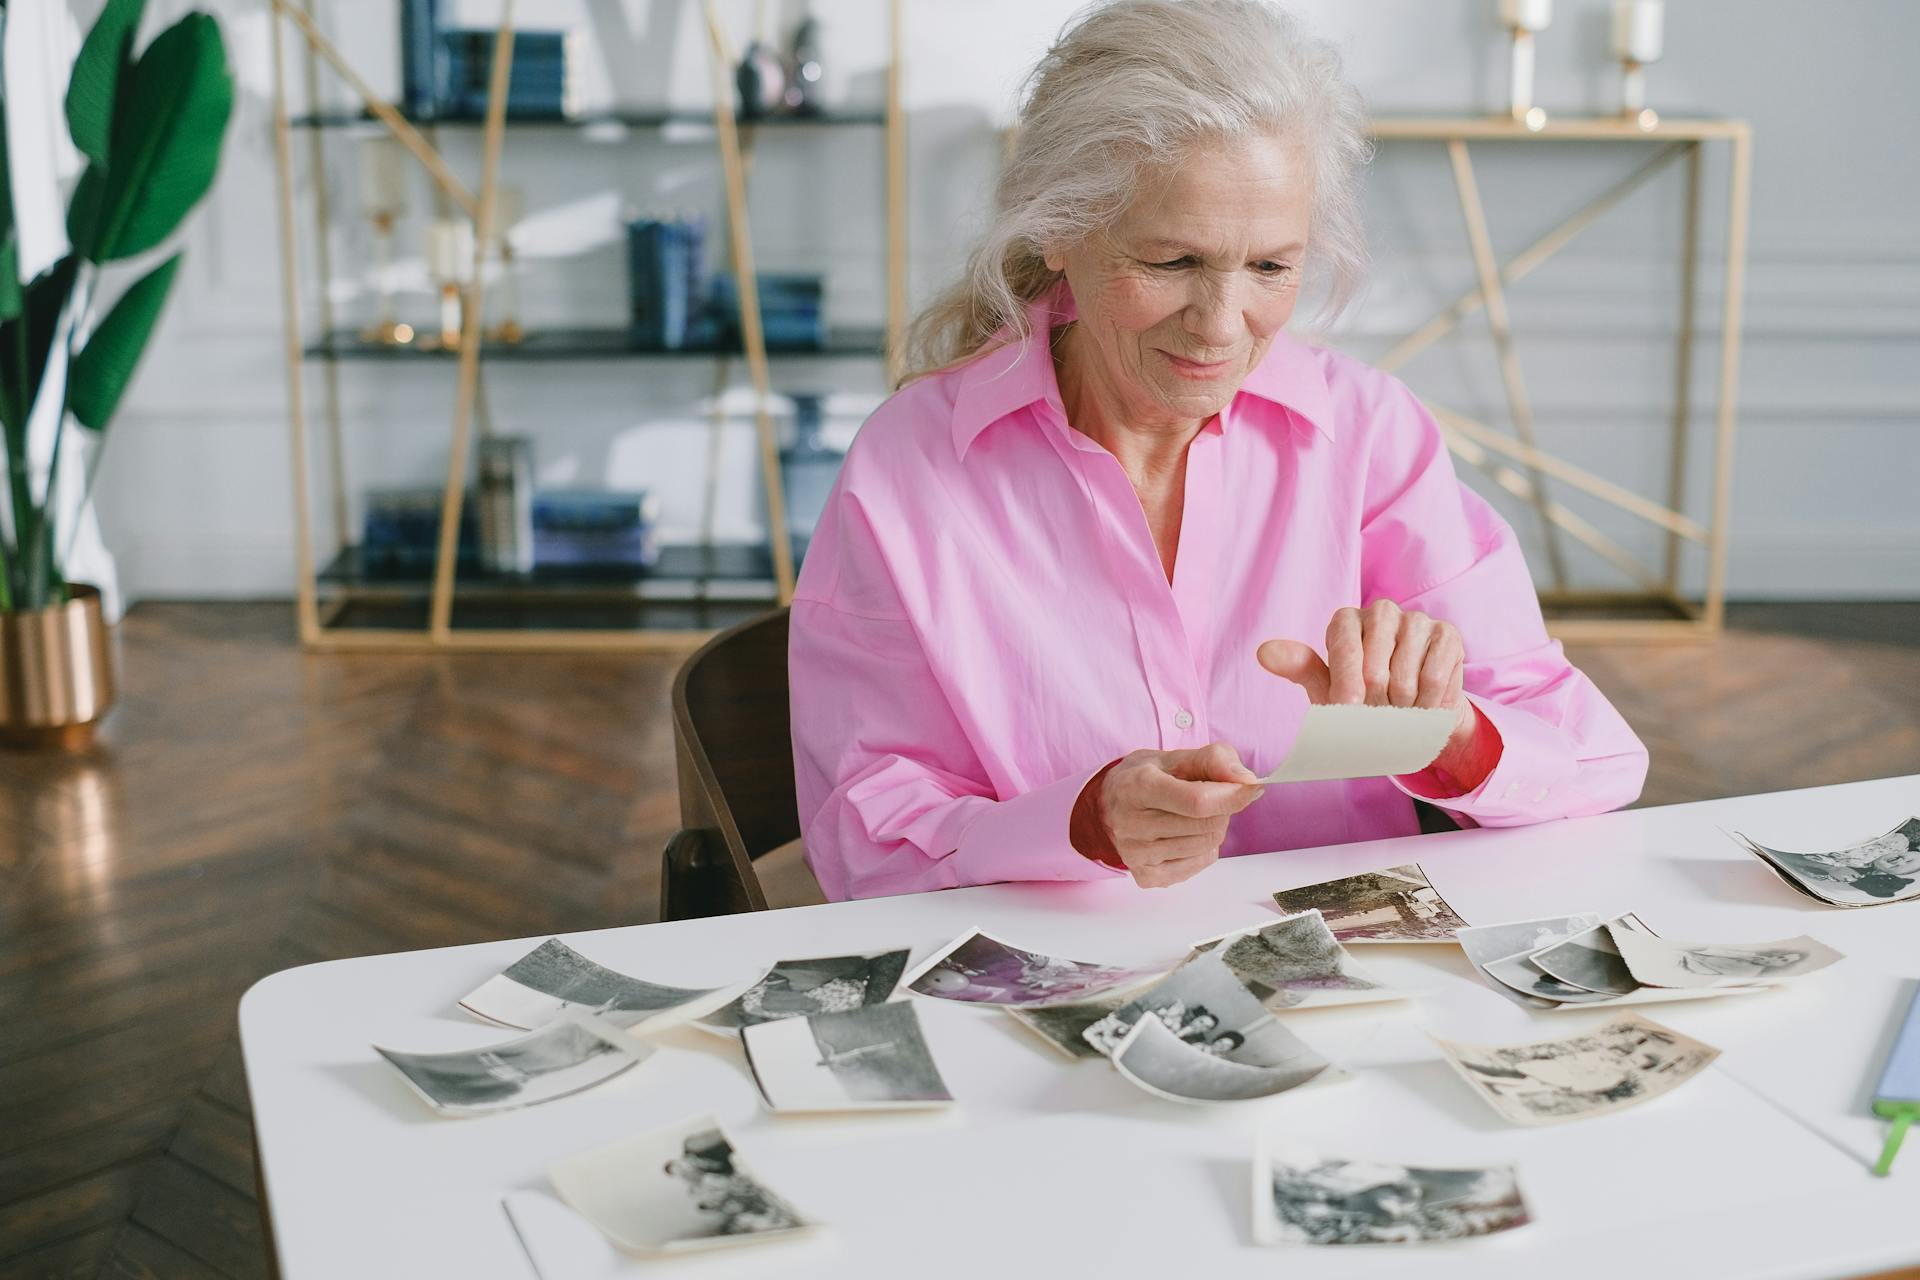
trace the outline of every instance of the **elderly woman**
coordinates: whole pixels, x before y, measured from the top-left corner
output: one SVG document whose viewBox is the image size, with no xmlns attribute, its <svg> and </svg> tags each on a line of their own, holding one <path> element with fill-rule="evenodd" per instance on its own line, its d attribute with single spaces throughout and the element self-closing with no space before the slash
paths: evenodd
<svg viewBox="0 0 1920 1280">
<path fill-rule="evenodd" d="M 1549 638 L 1511 529 L 1456 479 L 1434 420 L 1396 379 L 1285 334 L 1306 277 L 1324 274 L 1335 306 L 1353 290 L 1363 259 L 1355 187 L 1368 150 L 1362 108 L 1329 47 L 1256 0 L 1118 0 L 1079 17 L 1034 70 L 988 232 L 959 285 L 915 323 L 918 372 L 863 425 L 818 527 L 792 602 L 790 664 L 798 800 L 808 861 L 831 899 L 996 881 L 1131 878 L 1145 888 L 1177 884 L 1224 856 L 1404 835 L 1417 831 L 1416 797 L 1478 825 L 1514 825 L 1613 809 L 1638 795 L 1648 757 L 1626 723 Z M 1435 763 L 1414 776 L 1260 786 L 1257 780 L 1286 757 L 1309 702 L 1458 708 L 1457 727 Z"/>
</svg>

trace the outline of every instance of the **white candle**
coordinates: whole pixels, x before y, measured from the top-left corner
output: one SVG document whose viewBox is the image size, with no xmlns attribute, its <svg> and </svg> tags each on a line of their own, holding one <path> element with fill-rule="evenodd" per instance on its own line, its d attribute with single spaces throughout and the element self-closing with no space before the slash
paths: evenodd
<svg viewBox="0 0 1920 1280">
<path fill-rule="evenodd" d="M 427 227 L 427 263 L 433 278 L 442 282 L 462 281 L 470 274 L 474 249 L 473 226 L 463 219 L 439 219 Z"/>
<path fill-rule="evenodd" d="M 408 202 L 407 166 L 409 158 L 398 143 L 390 137 L 384 135 L 365 140 L 360 150 L 363 211 L 369 218 L 380 217 L 398 218 L 406 214 Z"/>
<path fill-rule="evenodd" d="M 1552 0 L 1499 0 L 1499 12 L 1503 24 L 1510 28 L 1517 28 L 1532 32 L 1542 31 L 1549 25 L 1551 18 Z"/>
<path fill-rule="evenodd" d="M 1663 22 L 1663 0 L 1615 0 L 1612 27 L 1612 47 L 1615 57 L 1644 64 L 1656 62 L 1662 56 Z"/>
</svg>

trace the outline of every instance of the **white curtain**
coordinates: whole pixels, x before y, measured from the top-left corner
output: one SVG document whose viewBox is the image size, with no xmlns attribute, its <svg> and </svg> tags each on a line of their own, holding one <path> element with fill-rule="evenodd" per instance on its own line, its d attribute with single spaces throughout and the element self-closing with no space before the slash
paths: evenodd
<svg viewBox="0 0 1920 1280">
<path fill-rule="evenodd" d="M 19 234 L 21 277 L 28 280 L 58 260 L 68 247 L 65 231 L 66 195 L 85 163 L 71 142 L 65 120 L 64 101 L 71 68 L 83 36 L 65 0 L 11 0 L 6 9 L 5 58 L 7 125 L 15 219 Z M 67 549 L 64 567 L 69 580 L 99 587 L 109 618 L 119 618 L 123 605 L 115 564 L 104 544 L 92 508 L 82 506 L 92 444 L 91 434 L 70 423 L 52 505 L 59 545 Z M 58 397 L 42 394 L 29 425 L 29 463 L 35 493 L 43 492 L 55 432 Z M 47 384 L 57 388 L 65 375 L 64 358 L 57 350 L 47 370 Z"/>
</svg>

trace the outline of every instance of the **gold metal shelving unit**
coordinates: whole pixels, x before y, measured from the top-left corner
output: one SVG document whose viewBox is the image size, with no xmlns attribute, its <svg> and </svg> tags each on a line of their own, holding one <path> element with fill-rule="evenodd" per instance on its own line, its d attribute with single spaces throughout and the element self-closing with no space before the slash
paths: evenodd
<svg viewBox="0 0 1920 1280">
<path fill-rule="evenodd" d="M 680 548 L 697 595 L 663 601 L 636 593 L 663 578 L 658 572 L 627 582 L 553 581 L 532 592 L 509 582 L 461 582 L 457 552 L 483 354 L 484 264 L 497 216 L 501 159 L 510 123 L 505 107 L 514 40 L 513 0 L 505 0 L 494 42 L 478 186 L 469 188 L 419 127 L 376 93 L 317 25 L 313 0 L 267 0 L 274 75 L 273 112 L 296 534 L 297 616 L 301 643 L 314 650 L 646 650 L 691 648 L 731 621 L 790 600 L 794 581 L 776 436 L 769 408 L 771 381 L 747 211 L 747 177 L 756 126 L 735 119 L 733 58 L 715 0 L 700 0 L 715 91 L 711 118 L 723 173 L 741 332 L 740 348 L 670 354 L 716 359 L 718 389 L 725 389 L 730 356 L 743 355 L 756 399 L 755 419 L 769 533 L 763 596 L 755 596 L 761 568 L 718 574 L 716 546 Z M 341 622 L 348 609 L 371 600 L 419 597 L 418 583 L 382 587 L 346 578 L 323 604 L 314 545 L 305 361 L 321 361 L 334 536 L 344 562 L 352 552 L 338 388 L 338 346 L 330 302 L 329 205 L 323 179 L 317 82 L 324 62 L 362 103 L 366 116 L 334 117 L 332 123 L 376 121 L 422 166 L 447 203 L 474 222 L 474 257 L 464 290 L 455 400 L 436 555 L 424 616 L 412 625 L 367 626 Z M 885 331 L 869 345 L 835 346 L 808 355 L 885 354 L 890 375 L 897 367 L 906 317 L 905 116 L 902 102 L 903 0 L 884 0 L 890 24 L 885 110 L 876 120 L 885 135 L 887 316 Z M 289 111 L 282 45 L 289 25 L 304 44 L 306 106 L 315 175 L 312 218 L 317 242 L 319 343 L 304 343 L 293 147 L 294 118 Z M 667 621 L 583 626 L 461 625 L 455 600 L 501 602 L 500 616 L 540 616 L 558 603 L 584 604 L 608 617 L 649 616 Z M 623 350 L 610 331 L 575 331 L 574 342 L 499 349 L 521 357 L 574 359 L 663 356 L 671 353 Z M 746 594 L 710 596 L 710 584 L 748 584 Z"/>
<path fill-rule="evenodd" d="M 1555 636 L 1568 641 L 1690 642 L 1712 639 L 1722 627 L 1751 175 L 1751 131 L 1747 122 L 1734 120 L 1661 120 L 1653 124 L 1626 117 L 1551 120 L 1537 130 L 1509 118 L 1409 118 L 1376 119 L 1372 130 L 1379 141 L 1441 142 L 1447 149 L 1478 284 L 1393 346 L 1375 365 L 1393 372 L 1484 309 L 1497 357 L 1513 429 L 1512 435 L 1427 399 L 1453 453 L 1535 508 L 1546 541 L 1552 586 L 1540 593 Z M 1507 292 L 1658 173 L 1679 161 L 1685 164 L 1685 214 L 1667 494 L 1657 498 L 1639 494 L 1542 449 L 1535 439 L 1533 413 L 1515 349 Z M 1469 152 L 1473 142 L 1512 144 L 1634 142 L 1657 148 L 1646 161 L 1503 264 L 1496 259 Z M 1715 142 L 1730 147 L 1712 489 L 1704 522 L 1685 513 L 1692 399 L 1699 246 L 1703 226 L 1702 165 L 1704 147 Z M 1664 564 L 1654 569 L 1551 497 L 1549 482 L 1580 492 L 1656 526 L 1666 534 Z M 1561 534 L 1585 546 L 1638 584 L 1640 592 L 1577 591 L 1568 586 Z M 1688 544 L 1704 548 L 1708 560 L 1704 596 L 1697 601 L 1682 594 L 1680 579 L 1683 554 Z"/>
</svg>

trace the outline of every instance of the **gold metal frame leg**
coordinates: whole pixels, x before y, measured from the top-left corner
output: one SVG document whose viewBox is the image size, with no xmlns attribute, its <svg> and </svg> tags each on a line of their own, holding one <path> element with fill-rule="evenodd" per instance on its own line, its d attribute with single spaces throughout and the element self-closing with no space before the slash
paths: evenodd
<svg viewBox="0 0 1920 1280">
<path fill-rule="evenodd" d="M 1729 525 L 1746 251 L 1749 228 L 1751 173 L 1751 130 L 1743 124 L 1732 139 L 1729 179 L 1729 215 L 1721 321 L 1722 326 L 1715 447 L 1715 479 L 1708 548 L 1708 575 L 1702 622 L 1712 631 L 1721 630 L 1724 618 L 1726 562 Z"/>
</svg>

